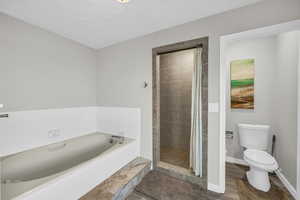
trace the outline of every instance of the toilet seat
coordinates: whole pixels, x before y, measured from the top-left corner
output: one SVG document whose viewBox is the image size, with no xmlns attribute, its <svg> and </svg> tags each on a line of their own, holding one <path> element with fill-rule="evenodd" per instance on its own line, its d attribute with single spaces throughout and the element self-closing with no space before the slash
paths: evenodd
<svg viewBox="0 0 300 200">
<path fill-rule="evenodd" d="M 252 165 L 270 171 L 276 170 L 278 167 L 278 165 L 274 157 L 272 156 L 268 153 L 264 151 L 252 149 L 246 149 L 248 150 L 244 151 L 244 159 Z"/>
<path fill-rule="evenodd" d="M 271 165 L 275 164 L 276 161 L 275 161 L 274 157 L 273 157 L 269 154 L 267 152 L 253 149 L 247 149 L 244 153 L 245 157 L 250 160 L 259 164 L 267 165 Z"/>
</svg>

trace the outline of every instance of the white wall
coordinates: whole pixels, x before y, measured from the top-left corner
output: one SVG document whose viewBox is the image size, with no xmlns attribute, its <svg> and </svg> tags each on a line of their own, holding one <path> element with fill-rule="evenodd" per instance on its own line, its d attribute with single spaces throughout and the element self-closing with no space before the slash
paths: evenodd
<svg viewBox="0 0 300 200">
<path fill-rule="evenodd" d="M 298 37 L 300 33 L 299 31 L 297 32 L 292 32 L 281 34 L 277 37 L 277 68 L 274 85 L 275 92 L 274 97 L 273 112 L 273 117 L 274 121 L 273 126 L 276 136 L 276 144 L 275 155 L 283 174 L 292 185 L 296 188 L 297 180 L 297 81 L 299 77 L 297 77 L 299 57 Z"/>
<path fill-rule="evenodd" d="M 96 58 L 95 51 L 70 40 L 36 27 L 32 26 L 21 21 L 0 13 L 0 73 L 0 104 L 4 104 L 4 109 L 0 109 L 0 112 L 23 110 L 72 107 L 79 106 L 91 106 L 96 105 Z"/>
<path fill-rule="evenodd" d="M 271 125 L 274 114 L 272 105 L 273 99 L 274 80 L 276 64 L 276 36 L 271 37 L 267 37 L 243 41 L 239 41 L 231 43 L 226 50 L 227 67 L 228 75 L 226 97 L 226 130 L 234 131 L 234 135 L 233 139 L 226 139 L 226 144 L 227 156 L 243 159 L 242 150 L 239 144 L 239 139 L 237 127 L 237 123 L 264 124 Z M 255 110 L 235 109 L 230 109 L 230 62 L 234 60 L 247 59 L 250 58 L 255 59 L 255 99 Z"/>
<path fill-rule="evenodd" d="M 152 160 L 152 91 L 151 87 L 144 89 L 142 87 L 144 80 L 151 82 L 152 78 L 152 48 L 173 43 L 202 37 L 209 36 L 209 86 L 208 84 L 209 93 L 208 102 L 219 102 L 219 82 L 220 36 L 274 24 L 285 22 L 292 20 L 299 19 L 300 15 L 299 9 L 300 5 L 300 1 L 296 0 L 267 0 L 260 3 L 217 15 L 205 18 L 169 29 L 157 32 L 146 36 L 131 40 L 102 49 L 98 51 L 97 92 L 98 96 L 97 101 L 98 105 L 105 106 L 115 106 L 138 107 L 142 108 L 142 128 L 141 149 L 142 155 Z M 209 113 L 208 128 L 208 182 L 217 186 L 222 185 L 219 174 L 220 158 L 219 151 L 220 138 L 219 125 L 219 113 Z M 283 12 L 273 12 L 279 10 Z"/>
</svg>

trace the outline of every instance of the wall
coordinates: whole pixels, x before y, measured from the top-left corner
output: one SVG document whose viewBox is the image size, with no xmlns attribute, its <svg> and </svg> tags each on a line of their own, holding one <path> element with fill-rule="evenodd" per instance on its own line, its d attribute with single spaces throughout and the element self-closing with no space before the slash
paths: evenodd
<svg viewBox="0 0 300 200">
<path fill-rule="evenodd" d="M 160 77 L 160 143 L 161 147 L 168 148 L 189 152 L 191 124 L 191 112 L 192 80 L 194 61 L 194 50 L 186 50 L 160 55 L 160 69 L 159 73 Z"/>
<path fill-rule="evenodd" d="M 151 83 L 152 77 L 152 58 L 151 54 L 152 48 L 187 40 L 209 36 L 209 71 L 208 76 L 209 82 L 208 89 L 209 93 L 208 98 L 209 102 L 219 102 L 219 74 L 220 52 L 220 36 L 256 28 L 285 22 L 298 19 L 300 18 L 300 1 L 296 0 L 265 0 L 260 3 L 206 18 L 172 28 L 157 32 L 146 36 L 131 40 L 99 50 L 98 53 L 97 84 L 98 96 L 97 101 L 98 105 L 107 106 L 119 106 L 140 107 L 142 111 L 142 129 L 141 148 L 142 156 L 152 159 L 152 91 L 151 87 L 144 89 L 142 84 L 145 80 Z M 208 182 L 218 187 L 221 183 L 219 174 L 220 158 L 219 151 L 220 153 L 219 113 L 214 113 L 210 112 L 208 118 Z M 283 12 L 273 12 L 280 9 Z"/>
<path fill-rule="evenodd" d="M 274 114 L 273 105 L 273 100 L 274 80 L 276 64 L 276 35 L 271 37 L 268 37 L 243 41 L 239 41 L 231 43 L 226 50 L 227 68 L 228 72 L 226 104 L 226 130 L 233 131 L 234 135 L 233 139 L 226 139 L 226 144 L 227 156 L 243 159 L 242 149 L 239 144 L 239 138 L 237 126 L 238 123 L 263 124 L 271 125 Z M 255 93 L 254 100 L 255 106 L 254 110 L 232 109 L 230 107 L 230 62 L 234 60 L 246 59 L 251 58 L 255 59 Z"/>
<path fill-rule="evenodd" d="M 0 104 L 4 104 L 4 108 L 0 110 L 0 112 L 23 110 L 72 107 L 79 106 L 91 106 L 96 105 L 96 58 L 95 51 L 52 33 L 46 31 L 10 17 L 0 13 L 0 24 L 1 28 L 0 35 Z"/>
<path fill-rule="evenodd" d="M 297 42 L 300 32 L 291 32 L 282 34 L 277 37 L 277 69 L 274 86 L 275 90 L 274 100 L 275 100 L 273 109 L 274 113 L 274 121 L 273 125 L 276 136 L 276 140 L 275 155 L 283 174 L 292 185 L 296 188 L 297 182 L 297 81 L 299 77 L 297 76 L 299 57 L 299 47 Z"/>
</svg>

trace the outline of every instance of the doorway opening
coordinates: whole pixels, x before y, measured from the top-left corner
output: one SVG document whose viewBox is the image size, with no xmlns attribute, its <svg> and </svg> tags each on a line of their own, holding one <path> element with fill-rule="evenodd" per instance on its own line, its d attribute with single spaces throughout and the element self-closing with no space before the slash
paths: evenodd
<svg viewBox="0 0 300 200">
<path fill-rule="evenodd" d="M 207 81 L 208 73 L 208 37 L 198 39 L 160 47 L 153 49 L 153 156 L 153 160 L 154 168 L 175 177 L 195 183 L 206 189 L 207 165 L 207 132 L 208 110 L 208 85 Z"/>
<path fill-rule="evenodd" d="M 299 84 L 298 78 L 299 74 L 300 48 L 299 32 L 300 28 L 300 20 L 290 22 L 224 36 L 220 39 L 220 156 L 220 187 L 225 188 L 225 180 L 237 175 L 238 170 L 242 185 L 250 182 L 252 188 L 257 188 L 257 192 L 265 190 L 263 195 L 272 197 L 272 191 L 279 186 L 286 186 L 281 194 L 282 196 L 287 190 L 296 200 L 299 195 L 300 173 L 299 157 L 296 153 L 298 147 L 298 155 L 299 155 Z M 246 172 L 256 167 L 248 158 L 247 150 L 251 141 L 251 136 L 246 138 L 247 134 L 245 130 L 253 130 L 255 127 L 268 127 L 268 133 L 270 138 L 264 141 L 257 138 L 263 136 L 259 134 L 250 149 L 258 150 L 257 153 L 261 153 L 266 152 L 269 159 L 275 162 L 271 164 L 278 163 L 280 170 L 274 169 L 275 174 L 267 174 L 268 170 L 262 164 L 262 169 L 266 171 L 265 181 L 259 185 L 253 181 L 256 177 L 255 173 L 249 173 L 245 179 Z M 256 196 L 255 190 L 252 190 L 252 196 Z M 259 158 L 262 162 L 266 162 L 264 158 Z M 227 166 L 227 173 L 225 176 L 225 166 Z M 269 188 L 268 182 L 272 183 Z M 258 140 L 262 146 L 259 147 Z"/>
</svg>

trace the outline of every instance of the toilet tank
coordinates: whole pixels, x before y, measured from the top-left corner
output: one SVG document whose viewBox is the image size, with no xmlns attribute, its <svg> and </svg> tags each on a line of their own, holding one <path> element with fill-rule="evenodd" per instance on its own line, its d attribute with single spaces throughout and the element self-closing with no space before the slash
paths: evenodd
<svg viewBox="0 0 300 200">
<path fill-rule="evenodd" d="M 260 150 L 267 151 L 268 149 L 270 138 L 270 126 L 266 125 L 261 125 L 243 124 L 238 124 L 238 128 L 240 143 L 241 146 L 246 148 L 249 149 L 255 149 Z"/>
</svg>

